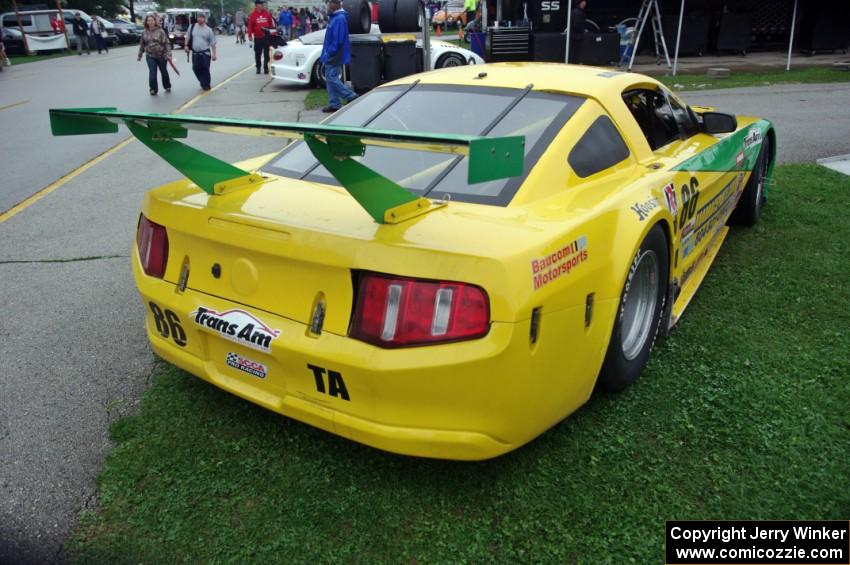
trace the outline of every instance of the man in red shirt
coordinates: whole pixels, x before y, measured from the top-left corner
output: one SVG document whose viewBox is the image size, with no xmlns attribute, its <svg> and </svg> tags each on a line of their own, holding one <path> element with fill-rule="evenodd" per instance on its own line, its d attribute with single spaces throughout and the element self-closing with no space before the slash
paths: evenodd
<svg viewBox="0 0 850 565">
<path fill-rule="evenodd" d="M 51 28 L 52 28 L 55 34 L 64 34 L 65 30 L 65 26 L 61 16 L 57 13 L 54 19 L 50 21 Z"/>
<path fill-rule="evenodd" d="M 263 70 L 264 74 L 269 74 L 269 51 L 268 36 L 263 28 L 272 28 L 276 25 L 272 16 L 265 6 L 265 0 L 255 0 L 255 8 L 249 16 L 248 21 L 248 37 L 249 41 L 253 41 L 253 46 L 255 57 L 256 73 L 260 74 L 261 54 L 263 61 Z"/>
</svg>

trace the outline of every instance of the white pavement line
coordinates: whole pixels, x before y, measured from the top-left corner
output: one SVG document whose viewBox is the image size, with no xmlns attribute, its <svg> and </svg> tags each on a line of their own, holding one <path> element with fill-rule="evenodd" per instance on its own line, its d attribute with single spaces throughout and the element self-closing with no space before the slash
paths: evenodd
<svg viewBox="0 0 850 565">
<path fill-rule="evenodd" d="M 68 182 L 102 161 L 130 143 L 135 138 L 131 137 L 125 139 L 52 183 L 16 205 L 0 214 L 0 224 L 13 217 L 64 185 Z M 209 90 L 201 93 L 179 107 L 171 113 L 179 113 L 195 104 L 206 96 L 233 80 L 253 66 L 249 64 Z"/>
</svg>

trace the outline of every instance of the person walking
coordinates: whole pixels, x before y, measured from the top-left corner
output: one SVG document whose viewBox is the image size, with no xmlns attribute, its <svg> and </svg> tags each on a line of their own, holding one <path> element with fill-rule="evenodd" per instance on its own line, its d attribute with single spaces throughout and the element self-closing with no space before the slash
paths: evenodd
<svg viewBox="0 0 850 565">
<path fill-rule="evenodd" d="M 329 22 L 325 34 L 321 58 L 324 68 L 329 104 L 321 110 L 325 113 L 331 113 L 337 111 L 341 106 L 341 99 L 350 102 L 357 97 L 356 93 L 343 84 L 341 77 L 342 66 L 350 62 L 350 45 L 348 33 L 348 15 L 341 7 L 340 0 L 328 0 L 327 5 L 329 16 Z"/>
<path fill-rule="evenodd" d="M 278 21 L 279 28 L 282 36 L 285 41 L 289 41 L 291 39 L 292 19 L 292 15 L 287 6 L 283 6 L 281 9 Z"/>
<path fill-rule="evenodd" d="M 99 54 L 101 54 L 103 50 L 108 54 L 108 48 L 106 41 L 107 32 L 102 22 L 95 16 L 93 18 L 90 26 L 91 36 L 94 40 L 94 42 Z"/>
<path fill-rule="evenodd" d="M 300 8 L 298 15 L 297 37 L 299 38 L 305 34 L 307 29 L 307 20 L 308 20 L 305 8 Z"/>
<path fill-rule="evenodd" d="M 82 47 L 85 43 L 86 54 L 90 56 L 90 48 L 88 39 L 89 27 L 86 21 L 82 19 L 79 12 L 75 12 L 72 24 L 72 30 L 76 40 L 77 54 L 82 55 Z"/>
<path fill-rule="evenodd" d="M 245 37 L 245 33 L 246 19 L 245 14 L 241 6 L 234 16 L 234 21 L 236 40 L 237 43 L 244 43 Z"/>
<path fill-rule="evenodd" d="M 211 89 L 211 82 L 210 67 L 211 61 L 216 61 L 216 37 L 211 27 L 206 24 L 206 15 L 199 12 L 196 17 L 196 22 L 191 26 L 187 35 L 185 50 L 192 53 L 192 69 L 203 90 L 207 91 Z"/>
<path fill-rule="evenodd" d="M 151 95 L 156 95 L 158 90 L 157 69 L 162 77 L 162 85 L 166 92 L 171 92 L 171 84 L 166 62 L 171 58 L 171 44 L 167 34 L 159 25 L 157 19 L 153 14 L 145 17 L 143 34 L 140 39 L 140 45 L 137 60 L 141 61 L 142 55 L 145 54 L 149 72 L 149 87 Z"/>
<path fill-rule="evenodd" d="M 255 57 L 256 74 L 260 74 L 261 62 L 262 57 L 262 66 L 264 75 L 269 73 L 269 48 L 268 37 L 264 29 L 275 27 L 274 19 L 266 8 L 264 0 L 255 0 L 255 8 L 248 18 L 248 37 L 249 41 L 253 41 L 253 46 Z"/>
</svg>

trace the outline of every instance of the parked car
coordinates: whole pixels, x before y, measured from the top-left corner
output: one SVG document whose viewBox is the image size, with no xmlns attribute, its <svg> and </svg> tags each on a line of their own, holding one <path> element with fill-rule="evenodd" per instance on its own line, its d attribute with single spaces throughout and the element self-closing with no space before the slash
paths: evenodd
<svg viewBox="0 0 850 565">
<path fill-rule="evenodd" d="M 142 34 L 143 27 L 119 18 L 115 18 L 108 21 L 113 24 L 115 33 L 119 44 L 131 44 L 138 43 Z"/>
<path fill-rule="evenodd" d="M 112 132 L 122 125 L 189 178 L 151 190 L 143 198 L 131 264 L 145 310 L 146 333 L 156 354 L 212 384 L 273 411 L 361 443 L 407 455 L 472 460 L 494 457 L 524 445 L 584 405 L 596 387 L 619 391 L 638 380 L 658 339 L 678 322 L 702 285 L 717 285 L 707 274 L 733 224 L 754 225 L 767 201 L 777 140 L 770 121 L 690 106 L 653 77 L 583 66 L 542 63 L 501 63 L 471 69 L 460 67 L 405 77 L 364 94 L 319 125 L 179 115 L 128 113 L 103 108 L 51 111 L 51 127 L 56 136 Z M 297 138 L 275 156 L 234 164 L 183 145 L 188 130 Z"/>
<path fill-rule="evenodd" d="M 22 27 L 27 35 L 50 36 L 55 33 L 49 24 L 55 17 L 59 10 L 49 10 L 35 10 L 19 12 Z M 62 12 L 71 49 L 76 49 L 76 38 L 72 32 L 72 24 L 75 14 L 79 13 L 82 19 L 90 25 L 92 20 L 91 16 L 80 10 L 72 9 L 64 9 Z M 6 12 L 0 16 L 0 24 L 3 30 L 10 30 L 9 39 L 16 35 L 21 45 L 21 52 L 23 52 L 22 41 L 19 28 L 18 18 L 15 12 Z M 105 19 L 98 16 L 99 20 L 108 34 L 106 40 L 108 45 L 114 45 L 118 41 L 113 24 Z"/>
<path fill-rule="evenodd" d="M 319 30 L 290 41 L 285 45 L 277 48 L 273 51 L 271 70 L 272 79 L 285 84 L 324 86 L 324 74 L 320 59 L 325 30 Z M 431 44 L 431 66 L 435 69 L 472 64 L 484 64 L 484 60 L 473 52 L 448 42 L 432 39 Z M 378 25 L 373 24 L 369 35 L 380 36 L 381 32 Z M 421 39 L 416 44 L 421 48 Z M 353 40 L 359 35 L 351 35 Z"/>
<path fill-rule="evenodd" d="M 7 55 L 21 55 L 26 53 L 25 50 L 22 36 L 19 30 L 8 27 L 2 27 L 2 39 Z"/>
<path fill-rule="evenodd" d="M 432 22 L 433 27 L 439 25 L 443 27 L 450 26 L 456 26 L 457 22 L 461 22 L 461 26 L 465 26 L 467 17 L 463 2 L 462 1 L 449 0 L 433 15 Z"/>
<path fill-rule="evenodd" d="M 204 14 L 209 20 L 210 11 L 206 9 L 188 8 L 170 8 L 166 10 L 165 21 L 165 26 L 173 48 L 177 46 L 182 48 L 185 44 L 186 38 L 186 34 L 199 13 Z"/>
</svg>

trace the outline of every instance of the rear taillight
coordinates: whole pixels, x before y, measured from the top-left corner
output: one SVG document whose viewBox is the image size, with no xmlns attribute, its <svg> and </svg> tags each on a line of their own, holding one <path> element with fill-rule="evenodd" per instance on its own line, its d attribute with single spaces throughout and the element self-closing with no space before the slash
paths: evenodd
<svg viewBox="0 0 850 565">
<path fill-rule="evenodd" d="M 273 60 L 278 61 L 282 59 L 283 58 L 283 54 L 281 51 L 277 50 L 276 50 L 273 55 Z"/>
<path fill-rule="evenodd" d="M 432 344 L 477 338 L 487 334 L 489 327 L 489 302 L 485 291 L 479 287 L 462 283 L 411 279 L 371 274 L 361 276 L 351 333 L 351 337 L 383 347 L 397 347 Z"/>
<path fill-rule="evenodd" d="M 148 220 L 144 215 L 140 215 L 137 231 L 137 247 L 142 267 L 146 274 L 153 277 L 162 278 L 166 267 L 168 255 L 168 239 L 165 227 Z"/>
</svg>

